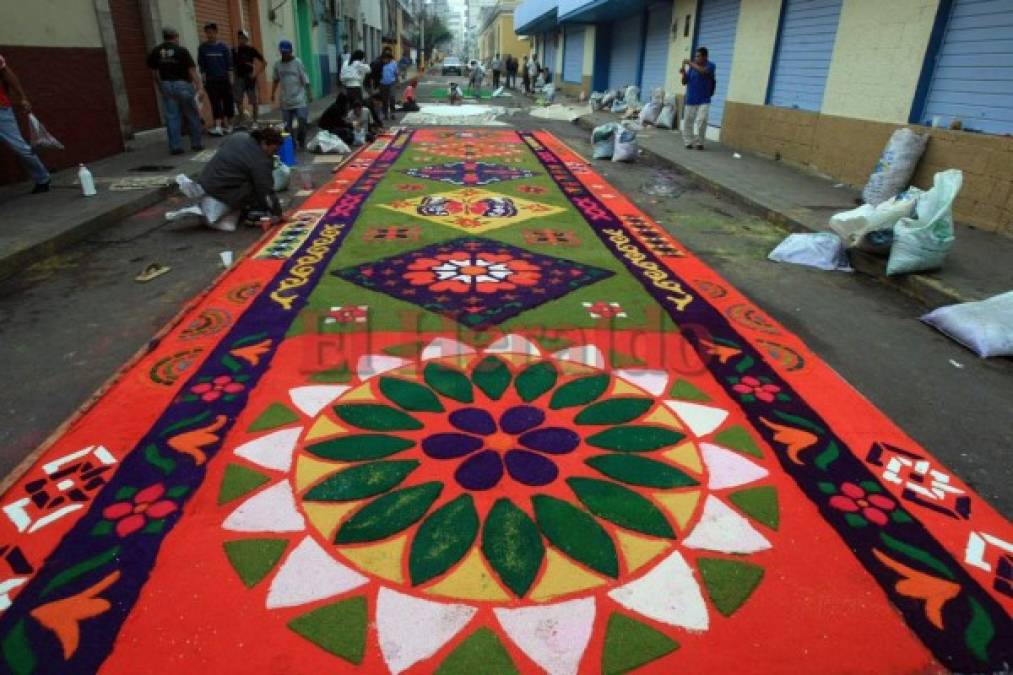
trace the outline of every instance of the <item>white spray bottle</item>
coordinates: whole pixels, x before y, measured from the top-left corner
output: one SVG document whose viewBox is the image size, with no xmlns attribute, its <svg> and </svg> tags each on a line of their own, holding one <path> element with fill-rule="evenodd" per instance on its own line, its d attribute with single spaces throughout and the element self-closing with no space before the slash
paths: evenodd
<svg viewBox="0 0 1013 675">
<path fill-rule="evenodd" d="M 84 196 L 88 197 L 97 195 L 97 193 L 93 177 L 90 171 L 89 171 L 82 162 L 79 166 L 78 177 L 82 190 Z"/>
</svg>

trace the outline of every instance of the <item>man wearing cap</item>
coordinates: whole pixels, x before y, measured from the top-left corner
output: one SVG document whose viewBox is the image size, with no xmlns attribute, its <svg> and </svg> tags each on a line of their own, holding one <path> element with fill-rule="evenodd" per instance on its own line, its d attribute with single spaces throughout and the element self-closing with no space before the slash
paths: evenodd
<svg viewBox="0 0 1013 675">
<path fill-rule="evenodd" d="M 26 113 L 31 113 L 31 105 L 15 73 L 6 63 L 4 57 L 0 54 L 0 139 L 17 154 L 25 167 L 31 174 L 36 183 L 32 193 L 36 194 L 48 191 L 50 186 L 50 175 L 46 167 L 22 136 L 12 105 L 11 96 L 18 102 L 20 108 Z"/>
<path fill-rule="evenodd" d="M 249 34 L 244 30 L 239 30 L 238 35 L 238 45 L 233 52 L 233 59 L 235 66 L 235 103 L 237 107 L 237 114 L 242 117 L 244 98 L 248 100 L 252 108 L 252 118 L 255 125 L 258 120 L 258 106 L 257 79 L 266 67 L 266 63 L 260 52 L 250 44 Z"/>
<path fill-rule="evenodd" d="M 281 60 L 274 63 L 273 74 L 272 101 L 277 96 L 286 131 L 292 133 L 294 119 L 298 120 L 297 138 L 300 148 L 305 148 L 306 128 L 308 124 L 308 99 L 306 89 L 310 82 L 304 66 L 299 58 L 293 56 L 293 44 L 287 40 L 282 40 L 279 44 Z"/>
<path fill-rule="evenodd" d="M 201 82 L 196 70 L 196 65 L 189 51 L 178 44 L 179 36 L 177 29 L 165 26 L 162 31 L 163 42 L 154 48 L 147 58 L 147 67 L 153 71 L 153 76 L 162 95 L 166 117 L 166 128 L 171 154 L 183 154 L 181 131 L 182 121 L 181 115 L 185 118 L 189 129 L 192 149 L 196 151 L 203 149 L 202 140 L 202 127 L 196 99 L 197 93 L 201 91 Z"/>
<path fill-rule="evenodd" d="M 206 39 L 198 48 L 198 65 L 204 77 L 206 90 L 211 104 L 215 127 L 208 132 L 216 137 L 231 132 L 231 125 L 234 112 L 232 73 L 233 67 L 231 50 L 226 44 L 218 39 L 218 31 L 216 23 L 207 23 L 204 28 Z"/>
</svg>

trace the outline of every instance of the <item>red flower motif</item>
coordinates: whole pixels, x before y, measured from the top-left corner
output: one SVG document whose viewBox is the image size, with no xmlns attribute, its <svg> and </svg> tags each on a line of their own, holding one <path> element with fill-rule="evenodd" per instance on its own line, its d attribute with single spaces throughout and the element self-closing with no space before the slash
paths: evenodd
<svg viewBox="0 0 1013 675">
<path fill-rule="evenodd" d="M 484 252 L 473 253 L 462 251 L 438 255 L 434 258 L 419 258 L 408 266 L 409 271 L 402 276 L 414 286 L 428 286 L 432 293 L 447 291 L 458 293 L 492 293 L 514 290 L 519 286 L 534 286 L 541 280 L 540 267 L 526 261 L 514 259 L 511 254 L 496 254 Z"/>
<path fill-rule="evenodd" d="M 736 384 L 731 388 L 736 392 L 743 395 L 753 395 L 759 400 L 769 403 L 775 401 L 775 395 L 782 389 L 778 386 L 773 384 L 766 384 L 751 376 L 745 376 Z"/>
<path fill-rule="evenodd" d="M 829 501 L 830 505 L 839 510 L 850 513 L 859 512 L 868 520 L 873 523 L 882 526 L 886 525 L 888 521 L 887 513 L 893 510 L 897 504 L 891 499 L 879 494 L 869 494 L 861 487 L 850 482 L 846 482 L 840 485 L 841 493 L 832 497 Z"/>
<path fill-rule="evenodd" d="M 547 191 L 545 188 L 539 186 L 529 185 L 522 185 L 518 187 L 518 190 L 524 193 L 531 194 L 541 194 Z"/>
<path fill-rule="evenodd" d="M 599 301 L 587 308 L 589 313 L 604 318 L 611 318 L 620 314 L 623 313 L 623 308 L 618 305 L 614 305 L 603 301 Z"/>
<path fill-rule="evenodd" d="M 347 306 L 336 309 L 333 308 L 328 314 L 328 318 L 332 318 L 341 323 L 351 323 L 361 319 L 365 319 L 367 314 L 367 310 L 359 306 Z"/>
<path fill-rule="evenodd" d="M 210 382 L 200 383 L 191 387 L 191 392 L 200 396 L 201 399 L 206 402 L 212 402 L 218 399 L 225 394 L 234 394 L 241 391 L 246 387 L 242 384 L 234 381 L 230 375 L 222 375 L 215 378 Z"/>
<path fill-rule="evenodd" d="M 116 522 L 115 531 L 121 537 L 125 537 L 142 528 L 149 519 L 157 519 L 162 518 L 176 511 L 178 507 L 176 503 L 167 499 L 159 499 L 165 492 L 164 484 L 158 483 L 150 486 L 136 493 L 131 501 L 118 502 L 110 505 L 103 510 L 103 517 Z"/>
</svg>

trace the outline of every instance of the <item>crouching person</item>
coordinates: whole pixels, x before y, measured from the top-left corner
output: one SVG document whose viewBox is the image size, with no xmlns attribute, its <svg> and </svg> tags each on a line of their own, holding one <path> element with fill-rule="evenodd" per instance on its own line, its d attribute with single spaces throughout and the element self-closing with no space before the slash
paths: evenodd
<svg viewBox="0 0 1013 675">
<path fill-rule="evenodd" d="M 201 173 L 197 181 L 204 193 L 200 205 L 206 224 L 212 228 L 224 231 L 234 231 L 246 212 L 255 211 L 269 213 L 277 219 L 281 216 L 281 207 L 274 190 L 273 158 L 282 144 L 282 134 L 275 128 L 267 127 L 249 132 L 234 133 L 225 140 Z"/>
</svg>

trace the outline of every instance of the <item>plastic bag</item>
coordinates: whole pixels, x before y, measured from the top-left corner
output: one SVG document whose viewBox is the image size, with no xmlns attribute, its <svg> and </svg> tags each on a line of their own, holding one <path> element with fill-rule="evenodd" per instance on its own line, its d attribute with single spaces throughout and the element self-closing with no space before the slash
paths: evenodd
<svg viewBox="0 0 1013 675">
<path fill-rule="evenodd" d="M 306 147 L 310 152 L 334 153 L 346 154 L 352 152 L 347 145 L 339 136 L 325 130 L 320 130 L 309 142 Z"/>
<path fill-rule="evenodd" d="M 224 216 L 232 211 L 228 204 L 208 195 L 200 199 L 199 205 L 206 224 L 213 224 L 221 220 Z M 234 223 L 231 229 L 235 229 Z"/>
<path fill-rule="evenodd" d="M 604 97 L 604 94 L 600 92 L 592 92 L 588 100 L 589 111 L 593 113 L 599 110 L 601 106 L 601 102 Z"/>
<path fill-rule="evenodd" d="M 276 157 L 273 171 L 274 187 L 274 192 L 279 192 L 287 190 L 291 179 L 291 168 L 283 163 Z"/>
<path fill-rule="evenodd" d="M 993 297 L 983 301 L 963 303 L 939 308 L 921 317 L 922 321 L 932 326 L 973 351 L 982 358 L 997 356 L 1013 356 L 1013 290 Z"/>
<path fill-rule="evenodd" d="M 542 91 L 543 105 L 549 105 L 553 103 L 555 95 L 555 88 L 554 84 L 549 84 L 545 85 Z"/>
<path fill-rule="evenodd" d="M 887 275 L 895 275 L 940 268 L 955 239 L 952 215 L 952 205 L 962 185 L 962 171 L 954 169 L 935 173 L 933 188 L 921 195 L 916 206 L 916 218 L 901 218 L 894 227 L 894 240 L 887 266 Z"/>
<path fill-rule="evenodd" d="M 659 107 L 664 104 L 665 96 L 665 92 L 661 87 L 657 87 L 652 90 L 651 103 L 656 103 Z"/>
<path fill-rule="evenodd" d="M 636 138 L 636 131 L 627 126 L 623 126 L 617 131 L 614 151 L 612 157 L 613 162 L 633 161 L 637 156 L 639 150 Z"/>
<path fill-rule="evenodd" d="M 661 103 L 652 101 L 642 107 L 638 118 L 641 124 L 655 124 L 660 114 L 662 107 Z"/>
<path fill-rule="evenodd" d="M 614 100 L 610 109 L 612 113 L 625 113 L 628 108 L 627 104 L 623 101 L 619 99 Z"/>
<path fill-rule="evenodd" d="M 610 107 L 617 97 L 617 92 L 614 90 L 607 90 L 603 96 L 601 102 L 601 108 Z"/>
<path fill-rule="evenodd" d="M 592 132 L 592 158 L 597 159 L 609 159 L 613 156 L 615 144 L 615 138 L 618 125 L 614 123 L 609 123 L 596 127 Z"/>
<path fill-rule="evenodd" d="M 625 91 L 624 100 L 628 107 L 632 108 L 639 109 L 640 105 L 639 95 L 640 91 L 639 87 L 632 85 L 628 85 Z"/>
<path fill-rule="evenodd" d="M 869 204 L 876 205 L 887 200 L 901 192 L 908 184 L 925 149 L 930 136 L 917 134 L 909 128 L 902 128 L 895 131 L 888 142 L 862 193 L 864 201 Z"/>
<path fill-rule="evenodd" d="M 818 233 L 796 233 L 788 235 L 768 256 L 769 260 L 809 266 L 830 271 L 853 271 L 847 258 L 844 242 L 836 234 L 824 232 Z"/>
<path fill-rule="evenodd" d="M 876 206 L 865 204 L 851 210 L 835 214 L 829 219 L 829 228 L 843 239 L 847 247 L 856 246 L 867 233 L 892 228 L 900 218 L 910 216 L 922 192 L 917 188 L 912 188 Z"/>
<path fill-rule="evenodd" d="M 59 150 L 63 150 L 64 146 L 46 129 L 34 114 L 29 114 L 28 118 L 30 133 L 30 145 L 34 148 L 45 148 Z"/>
<path fill-rule="evenodd" d="M 675 106 L 666 104 L 661 109 L 655 122 L 657 128 L 674 129 L 676 124 L 676 117 Z"/>
<path fill-rule="evenodd" d="M 184 174 L 178 174 L 175 179 L 175 180 L 181 191 L 186 197 L 193 199 L 203 197 L 205 193 L 202 186 L 198 183 L 194 181 Z"/>
</svg>

